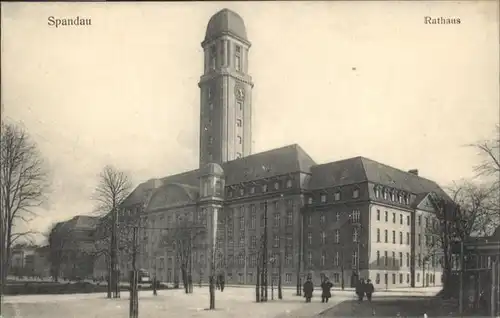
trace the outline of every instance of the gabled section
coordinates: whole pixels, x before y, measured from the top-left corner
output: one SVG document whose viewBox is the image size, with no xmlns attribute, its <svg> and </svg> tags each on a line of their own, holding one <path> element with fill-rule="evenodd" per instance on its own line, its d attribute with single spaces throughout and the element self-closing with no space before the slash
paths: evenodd
<svg viewBox="0 0 500 318">
<path fill-rule="evenodd" d="M 419 195 L 418 193 L 412 204 L 412 207 L 419 210 L 430 212 L 436 212 L 436 209 L 432 200 L 431 195 L 430 193 L 420 193 Z"/>
</svg>

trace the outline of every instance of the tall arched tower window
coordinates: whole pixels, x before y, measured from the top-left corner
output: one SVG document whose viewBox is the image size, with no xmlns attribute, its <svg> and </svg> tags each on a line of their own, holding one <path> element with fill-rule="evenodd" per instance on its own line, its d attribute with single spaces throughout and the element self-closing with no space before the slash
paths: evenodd
<svg viewBox="0 0 500 318">
<path fill-rule="evenodd" d="M 208 24 L 204 41 L 201 44 L 205 53 L 205 71 L 200 80 L 199 85 L 201 94 L 200 103 L 200 167 L 210 162 L 221 164 L 225 162 L 250 155 L 252 142 L 251 120 L 252 116 L 252 100 L 251 95 L 253 84 L 251 76 L 247 74 L 248 66 L 248 55 L 251 44 L 248 39 L 243 19 L 236 13 L 226 8 L 213 15 Z"/>
</svg>

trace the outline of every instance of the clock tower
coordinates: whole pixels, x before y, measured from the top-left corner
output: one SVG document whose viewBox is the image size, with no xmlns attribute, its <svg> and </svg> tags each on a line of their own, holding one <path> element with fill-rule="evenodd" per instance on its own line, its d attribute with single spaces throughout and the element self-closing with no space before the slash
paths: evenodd
<svg viewBox="0 0 500 318">
<path fill-rule="evenodd" d="M 204 53 L 204 72 L 200 79 L 200 168 L 209 163 L 222 163 L 246 156 L 251 155 L 252 135 L 251 131 L 252 105 L 251 94 L 253 86 L 252 79 L 248 74 L 248 54 L 251 44 L 247 39 L 246 30 L 243 20 L 237 13 L 227 9 L 223 9 L 217 13 L 209 20 L 204 41 L 201 43 Z"/>
</svg>

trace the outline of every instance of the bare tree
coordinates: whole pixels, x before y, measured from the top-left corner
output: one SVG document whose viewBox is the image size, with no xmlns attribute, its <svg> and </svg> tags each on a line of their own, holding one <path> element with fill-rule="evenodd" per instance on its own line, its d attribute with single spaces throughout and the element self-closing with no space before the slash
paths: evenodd
<svg viewBox="0 0 500 318">
<path fill-rule="evenodd" d="M 119 209 L 124 200 L 129 196 L 131 188 L 131 184 L 126 173 L 117 169 L 114 166 L 106 165 L 99 175 L 99 182 L 93 195 L 96 205 L 96 212 L 101 213 L 108 213 L 104 217 L 104 228 L 103 232 L 105 240 L 109 236 L 109 249 L 110 265 L 108 271 L 108 286 L 113 286 L 115 291 L 115 297 L 118 297 L 119 292 L 118 253 L 118 217 Z"/>
<path fill-rule="evenodd" d="M 190 218 L 185 216 L 183 217 L 178 217 L 175 226 L 171 229 L 167 230 L 161 238 L 159 243 L 161 248 L 169 248 L 174 251 L 175 259 L 181 269 L 182 281 L 186 293 L 189 293 L 192 289 L 190 285 L 192 284 L 192 259 L 194 250 L 199 249 L 203 247 L 202 239 L 206 237 L 207 233 L 206 227 L 196 223 Z"/>
<path fill-rule="evenodd" d="M 497 188 L 500 184 L 499 176 L 500 174 L 500 125 L 496 125 L 496 136 L 489 140 L 485 140 L 468 146 L 475 148 L 479 151 L 479 155 L 483 158 L 482 162 L 478 165 L 473 168 L 477 172 L 478 176 L 496 176 L 494 183 Z"/>
<path fill-rule="evenodd" d="M 93 199 L 96 203 L 95 211 L 101 214 L 105 214 L 116 210 L 126 198 L 127 198 L 131 191 L 131 184 L 128 175 L 123 171 L 121 171 L 110 165 L 106 165 L 99 175 L 99 182 L 93 195 Z"/>
<path fill-rule="evenodd" d="M 21 223 L 27 224 L 37 216 L 34 209 L 40 206 L 46 199 L 48 175 L 36 144 L 31 139 L 26 131 L 14 124 L 2 122 L 0 140 L 0 201 L 1 219 L 0 223 L 1 263 L 1 273 L 2 287 L 9 269 L 12 247 L 18 240 L 29 238 L 34 232 L 29 230 L 25 231 L 18 231 L 16 227 Z"/>
<path fill-rule="evenodd" d="M 434 245 L 430 249 L 434 251 L 439 249 L 442 253 L 442 261 L 445 291 L 451 291 L 450 279 L 452 270 L 452 246 L 454 242 L 461 241 L 467 241 L 471 236 L 478 235 L 485 235 L 491 231 L 498 222 L 498 218 L 491 212 L 489 204 L 492 192 L 492 189 L 487 186 L 477 185 L 471 182 L 464 181 L 453 186 L 449 191 L 451 195 L 451 200 L 450 200 L 431 193 L 430 198 L 436 211 L 434 215 L 436 222 L 429 222 L 426 231 L 435 241 Z"/>
</svg>

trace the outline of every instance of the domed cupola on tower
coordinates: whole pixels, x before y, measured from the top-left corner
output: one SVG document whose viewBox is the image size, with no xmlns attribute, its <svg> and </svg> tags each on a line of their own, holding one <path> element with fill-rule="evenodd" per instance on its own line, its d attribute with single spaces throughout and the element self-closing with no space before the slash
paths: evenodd
<svg viewBox="0 0 500 318">
<path fill-rule="evenodd" d="M 200 169 L 200 201 L 207 200 L 219 200 L 223 199 L 224 195 L 224 186 L 225 182 L 224 177 L 224 172 L 221 166 L 215 163 L 209 163 Z"/>
<path fill-rule="evenodd" d="M 249 52 L 251 44 L 248 38 L 244 22 L 241 16 L 228 9 L 223 9 L 212 16 L 207 26 L 205 37 L 201 45 L 204 52 L 204 69 L 199 81 L 200 93 L 200 157 L 199 166 L 201 170 L 207 163 L 216 163 L 220 164 L 251 155 L 252 135 L 251 127 L 252 117 L 252 90 L 254 85 L 249 74 Z"/>
</svg>

